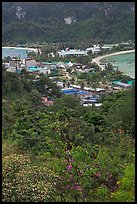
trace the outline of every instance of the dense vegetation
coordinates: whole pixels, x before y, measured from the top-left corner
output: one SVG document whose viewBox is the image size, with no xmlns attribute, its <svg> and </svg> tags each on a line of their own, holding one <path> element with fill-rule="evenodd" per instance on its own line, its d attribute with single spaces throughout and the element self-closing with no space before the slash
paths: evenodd
<svg viewBox="0 0 137 204">
<path fill-rule="evenodd" d="M 34 81 L 34 76 L 24 71 L 20 73 L 7 73 L 3 67 L 2 72 L 2 122 L 3 144 L 2 159 L 3 165 L 2 182 L 2 200 L 5 202 L 39 202 L 43 201 L 48 202 L 81 202 L 98 202 L 130 202 L 135 201 L 135 151 L 134 147 L 135 125 L 134 127 L 135 111 L 134 105 L 135 99 L 135 88 L 109 95 L 104 98 L 103 106 L 99 109 L 92 107 L 86 107 L 80 106 L 79 99 L 72 96 L 63 96 L 57 86 L 48 78 L 42 75 L 38 81 Z M 47 107 L 43 106 L 40 99 L 43 94 L 55 98 L 55 105 Z"/>
<path fill-rule="evenodd" d="M 69 42 L 74 43 L 78 42 L 85 43 L 110 42 L 118 42 L 131 40 L 134 41 L 135 39 L 135 6 L 134 2 L 36 2 L 2 2 L 2 38 L 3 42 L 21 43 L 32 42 L 50 42 L 54 43 L 61 42 Z"/>
</svg>

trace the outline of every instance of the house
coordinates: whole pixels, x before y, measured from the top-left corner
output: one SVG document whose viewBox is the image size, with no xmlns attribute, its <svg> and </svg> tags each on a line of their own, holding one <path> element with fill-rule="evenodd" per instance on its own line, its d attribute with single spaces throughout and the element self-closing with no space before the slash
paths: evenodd
<svg viewBox="0 0 137 204">
<path fill-rule="evenodd" d="M 12 58 L 9 62 L 9 66 L 12 67 L 19 67 L 21 63 L 21 59 L 16 58 Z"/>
<path fill-rule="evenodd" d="M 55 54 L 52 52 L 48 54 L 48 57 L 52 56 L 50 57 L 55 57 Z"/>
<path fill-rule="evenodd" d="M 70 87 L 77 89 L 81 89 L 81 86 L 77 85 L 73 85 Z"/>
<path fill-rule="evenodd" d="M 67 68 L 69 68 L 73 66 L 73 63 L 69 62 L 67 62 L 65 63 Z"/>
<path fill-rule="evenodd" d="M 63 88 L 63 82 L 59 81 L 56 81 L 57 86 Z"/>
<path fill-rule="evenodd" d="M 39 72 L 45 74 L 50 74 L 51 72 L 51 70 L 49 68 L 45 67 L 43 68 L 39 68 Z"/>
<path fill-rule="evenodd" d="M 84 103 L 80 105 L 82 105 L 82 106 L 86 107 L 93 106 L 93 104 L 91 103 Z M 98 108 L 103 105 L 101 104 L 103 103 L 94 103 L 94 106 Z"/>
<path fill-rule="evenodd" d="M 84 87 L 84 90 L 87 91 L 94 91 L 96 89 L 89 87 Z"/>
<path fill-rule="evenodd" d="M 43 105 L 48 106 L 53 105 L 54 104 L 53 100 L 50 99 L 46 96 L 44 96 L 41 98 Z"/>
<path fill-rule="evenodd" d="M 37 64 L 37 62 L 32 58 L 26 58 L 25 60 L 25 64 L 27 67 L 32 66 L 36 66 Z"/>
<path fill-rule="evenodd" d="M 103 88 L 96 88 L 96 91 L 99 92 L 104 92 L 107 91 Z"/>
</svg>

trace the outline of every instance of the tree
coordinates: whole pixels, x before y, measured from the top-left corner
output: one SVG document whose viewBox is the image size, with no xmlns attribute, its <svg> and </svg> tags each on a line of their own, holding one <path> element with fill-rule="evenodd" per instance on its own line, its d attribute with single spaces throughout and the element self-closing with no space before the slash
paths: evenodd
<svg viewBox="0 0 137 204">
<path fill-rule="evenodd" d="M 9 55 L 8 57 L 4 57 L 4 59 L 2 59 L 2 62 L 6 63 L 7 62 L 8 64 L 11 59 L 11 57 Z"/>
<path fill-rule="evenodd" d="M 124 96 L 116 102 L 115 106 L 110 107 L 109 112 L 107 118 L 108 125 L 109 124 L 111 124 L 111 127 L 116 128 L 123 128 L 125 132 L 126 131 L 127 131 L 132 134 L 133 138 L 134 137 L 135 119 L 135 101 L 134 92 L 134 88 L 130 91 L 131 90 L 127 91 L 127 92 L 126 96 Z"/>
<path fill-rule="evenodd" d="M 112 194 L 112 201 L 117 202 L 135 202 L 135 167 L 132 163 L 131 165 L 126 166 L 126 168 L 125 168 L 123 177 L 117 182 L 119 185 L 119 190 L 118 190 Z"/>
<path fill-rule="evenodd" d="M 49 78 L 44 76 L 43 74 L 36 83 L 36 88 L 38 89 L 39 93 L 41 93 L 43 95 L 55 96 L 60 97 L 61 95 L 60 89 L 57 87 L 57 85 L 52 82 Z"/>
</svg>

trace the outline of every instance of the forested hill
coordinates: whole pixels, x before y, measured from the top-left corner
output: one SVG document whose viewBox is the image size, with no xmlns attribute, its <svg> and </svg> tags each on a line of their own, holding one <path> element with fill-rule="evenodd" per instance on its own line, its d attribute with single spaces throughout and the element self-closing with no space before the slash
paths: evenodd
<svg viewBox="0 0 137 204">
<path fill-rule="evenodd" d="M 2 2 L 2 39 L 4 43 L 8 41 L 17 43 L 21 41 L 22 43 L 27 42 L 39 42 L 43 41 L 48 42 L 67 42 L 74 41 L 105 42 L 114 42 L 131 40 L 135 40 L 135 2 Z"/>
</svg>

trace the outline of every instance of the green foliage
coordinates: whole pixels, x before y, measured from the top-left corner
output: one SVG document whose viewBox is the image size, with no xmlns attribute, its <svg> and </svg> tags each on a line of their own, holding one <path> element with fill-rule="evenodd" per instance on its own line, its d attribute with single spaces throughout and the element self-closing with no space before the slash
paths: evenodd
<svg viewBox="0 0 137 204">
<path fill-rule="evenodd" d="M 135 124 L 135 98 L 134 93 L 135 91 L 133 87 L 132 89 L 128 91 L 126 95 L 123 94 L 123 96 L 115 102 L 115 106 L 110 107 L 109 112 L 107 118 L 108 125 L 109 124 L 111 124 L 113 128 L 121 128 L 121 127 L 126 131 L 132 134 L 134 134 Z"/>
<path fill-rule="evenodd" d="M 108 202 L 109 198 L 110 200 L 109 196 L 110 198 L 109 194 L 110 196 L 110 191 L 103 183 L 101 186 L 97 188 L 97 190 L 90 196 L 92 196 L 95 201 L 96 199 L 96 202 Z"/>
<path fill-rule="evenodd" d="M 134 193 L 135 185 L 135 167 L 132 163 L 132 165 L 125 166 L 127 167 L 125 168 L 123 177 L 122 177 L 119 182 L 118 180 L 119 186 L 119 190 L 112 194 L 112 201 L 119 202 L 135 202 L 135 191 Z"/>
<path fill-rule="evenodd" d="M 55 105 L 55 106 L 57 109 L 56 110 L 62 109 L 60 108 L 63 107 L 61 108 L 66 107 L 69 109 L 75 109 L 78 105 L 79 107 L 80 100 L 74 96 L 64 96 L 60 99 L 57 99 Z M 54 107 L 53 108 L 54 110 Z"/>
<path fill-rule="evenodd" d="M 36 165 L 32 164 L 28 156 L 29 155 L 23 155 L 11 154 L 8 156 L 3 157 L 3 192 L 2 201 L 5 202 L 36 202 L 50 202 L 51 197 L 53 196 L 52 200 L 53 198 L 54 200 L 54 184 L 57 177 L 57 175 L 49 169 L 43 165 L 39 166 L 34 166 Z"/>
<path fill-rule="evenodd" d="M 53 96 L 61 96 L 61 94 L 60 89 L 56 86 L 57 85 L 53 83 L 49 78 L 44 76 L 43 74 L 36 83 L 36 87 L 39 93 L 44 94 L 42 95 Z"/>
<path fill-rule="evenodd" d="M 2 199 L 5 202 L 100 202 L 123 202 L 121 201 L 129 202 L 134 201 L 135 180 L 135 171 L 134 167 L 135 161 L 134 133 L 135 129 L 134 123 L 135 117 L 134 113 L 135 87 L 128 90 L 108 95 L 102 98 L 103 106 L 99 109 L 94 109 L 91 107 L 84 107 L 80 105 L 80 101 L 78 97 L 61 95 L 60 91 L 56 86 L 49 78 L 42 75 L 36 83 L 24 70 L 18 74 L 5 72 L 2 68 L 3 80 L 2 117 L 3 148 L 2 149 L 3 172 L 2 177 L 3 182 Z M 56 99 L 54 105 L 50 107 L 46 107 L 41 104 L 41 98 L 42 94 L 46 94 Z M 15 86 L 18 86 L 16 91 Z"/>
<path fill-rule="evenodd" d="M 83 48 L 87 42 L 90 43 L 92 38 L 92 43 L 103 42 L 107 42 L 108 43 L 120 41 L 135 40 L 135 8 L 134 2 L 72 2 L 74 3 L 68 2 L 67 3 L 61 2 L 39 2 L 38 5 L 33 2 L 26 3 L 24 2 L 3 2 L 2 7 L 2 36 L 3 42 L 9 42 L 7 41 L 18 43 L 21 41 L 24 42 L 51 42 L 57 43 L 61 42 L 65 44 L 66 43 L 73 46 L 77 44 L 81 49 L 80 44 Z M 18 6 L 21 6 L 22 10 L 21 12 L 25 12 L 24 18 L 19 19 L 16 14 Z M 64 19 L 70 16 L 76 20 L 67 26 Z"/>
</svg>

